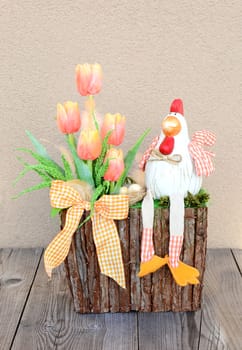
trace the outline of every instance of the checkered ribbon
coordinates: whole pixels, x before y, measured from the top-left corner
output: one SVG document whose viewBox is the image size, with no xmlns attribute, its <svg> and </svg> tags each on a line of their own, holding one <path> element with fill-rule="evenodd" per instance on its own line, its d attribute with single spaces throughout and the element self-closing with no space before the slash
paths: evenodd
<svg viewBox="0 0 242 350">
<path fill-rule="evenodd" d="M 180 254 L 181 252 L 183 241 L 183 235 L 178 235 L 180 236 L 170 236 L 169 245 L 169 260 L 170 264 L 173 268 L 178 267 Z"/>
<path fill-rule="evenodd" d="M 144 228 L 142 233 L 141 252 L 141 261 L 144 262 L 148 261 L 152 258 L 154 254 L 153 235 L 153 228 Z"/>
<path fill-rule="evenodd" d="M 144 171 L 145 169 L 146 164 L 150 157 L 152 152 L 155 148 L 159 140 L 159 136 L 158 136 L 154 138 L 151 144 L 144 154 L 142 158 L 142 159 L 139 164 L 139 168 Z"/>
<path fill-rule="evenodd" d="M 128 196 L 122 195 L 103 195 L 94 205 L 94 214 L 92 218 L 93 235 L 97 253 L 100 269 L 102 273 L 114 279 L 121 287 L 125 288 L 125 279 L 120 242 L 116 226 L 113 220 L 120 220 L 127 217 L 129 208 Z M 56 236 L 48 246 L 45 252 L 44 257 L 45 268 L 48 275 L 51 276 L 52 269 L 58 266 L 64 261 L 68 254 L 71 243 L 72 237 L 78 227 L 84 210 L 90 210 L 90 203 L 83 200 L 78 192 L 63 181 L 58 180 L 53 182 L 50 191 L 51 206 L 57 208 L 67 208 L 66 220 L 65 227 Z"/>
<path fill-rule="evenodd" d="M 216 136 L 211 132 L 204 130 L 196 132 L 195 132 L 189 145 L 189 150 L 190 154 L 194 160 L 195 165 L 195 169 L 198 176 L 208 176 L 214 171 L 214 167 L 212 161 L 212 157 L 216 156 L 215 155 L 214 153 L 207 151 L 202 148 L 202 146 L 211 146 L 215 143 L 216 139 Z"/>
</svg>

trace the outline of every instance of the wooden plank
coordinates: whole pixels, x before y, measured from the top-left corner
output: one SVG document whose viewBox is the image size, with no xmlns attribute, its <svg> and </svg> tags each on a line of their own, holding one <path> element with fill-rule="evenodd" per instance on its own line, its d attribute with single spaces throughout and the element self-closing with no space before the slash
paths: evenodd
<svg viewBox="0 0 242 350">
<path fill-rule="evenodd" d="M 139 314 L 139 323 L 138 321 L 139 328 L 138 332 L 139 336 L 139 350 L 177 350 L 181 349 L 192 350 L 198 349 L 201 311 L 197 312 L 186 312 L 174 313 L 170 312 L 158 313 L 153 313 Z"/>
<path fill-rule="evenodd" d="M 171 292 L 171 288 L 173 277 L 172 277 L 169 269 L 168 266 L 163 266 L 160 271 L 161 275 L 161 280 L 160 284 L 162 293 L 162 304 L 160 310 L 156 310 L 159 311 L 170 311 L 172 307 L 172 301 L 173 297 Z M 161 219 L 161 257 L 164 257 L 169 254 L 169 241 L 170 237 L 169 232 L 169 209 L 161 209 L 160 213 Z"/>
<path fill-rule="evenodd" d="M 236 350 L 241 349 L 242 343 L 242 302 L 242 279 L 231 252 L 229 249 L 218 249 L 216 250 L 208 250 L 208 257 L 207 266 L 205 274 L 204 286 L 204 293 L 203 312 L 201 332 L 200 343 L 199 349 L 224 350 Z"/>
<path fill-rule="evenodd" d="M 12 349 L 16 350 L 29 349 L 53 349 L 74 350 L 78 349 L 93 350 L 95 349 L 104 350 L 138 349 L 137 338 L 137 317 L 135 313 L 123 314 L 85 314 L 81 315 L 73 311 L 73 304 L 64 272 L 63 264 L 53 271 L 53 277 L 49 282 L 43 268 L 43 260 L 38 270 L 36 278 L 31 291 L 27 305 L 23 314 L 15 340 Z"/>
<path fill-rule="evenodd" d="M 140 229 L 140 211 L 137 209 L 130 209 L 129 213 L 130 227 L 130 290 L 131 296 L 130 294 L 131 304 L 131 310 L 139 310 L 140 308 L 141 295 L 140 294 L 140 279 L 137 275 L 139 271 L 140 261 L 140 242 L 141 238 Z"/>
<path fill-rule="evenodd" d="M 4 350 L 9 349 L 23 311 L 36 271 L 43 249 L 0 249 L 0 349 Z"/>
<path fill-rule="evenodd" d="M 159 269 L 152 274 L 152 311 L 163 311 L 162 298 L 162 282 L 160 282 L 164 280 L 164 268 L 160 269 Z M 158 207 L 155 211 L 154 215 L 154 219 L 153 238 L 155 254 L 160 257 L 164 257 L 162 255 L 162 244 L 161 246 L 162 231 L 161 221 L 162 215 L 162 209 Z"/>
<path fill-rule="evenodd" d="M 187 264 L 191 266 L 194 266 L 195 241 L 195 217 L 194 208 L 187 208 L 185 212 L 185 227 L 184 234 L 183 253 L 183 257 L 182 261 Z M 187 285 L 186 287 L 182 288 L 182 310 L 185 311 L 189 311 L 193 310 L 193 286 L 191 285 Z"/>
<path fill-rule="evenodd" d="M 232 253 L 233 255 L 239 270 L 241 275 L 242 275 L 242 250 L 240 249 L 232 249 Z"/>
<path fill-rule="evenodd" d="M 199 279 L 201 284 L 193 285 L 193 310 L 198 310 L 201 306 L 201 296 L 203 288 L 204 283 L 203 282 L 206 259 L 207 239 L 207 215 L 208 211 L 207 208 L 197 208 L 196 211 L 197 215 L 196 222 L 195 248 L 194 266 L 199 270 L 200 274 Z"/>
<path fill-rule="evenodd" d="M 118 226 L 118 230 L 120 238 L 120 242 L 122 251 L 123 262 L 124 266 L 126 285 L 126 289 L 120 288 L 119 289 L 119 311 L 123 312 L 127 312 L 130 311 L 131 302 L 130 299 L 130 274 L 129 267 L 130 263 L 129 244 L 129 223 L 128 219 L 124 220 L 121 220 L 117 222 Z"/>
<path fill-rule="evenodd" d="M 127 285 L 127 289 L 120 288 L 116 282 L 100 274 L 96 250 L 93 240 L 92 227 L 91 221 L 87 222 L 82 228 L 77 231 L 72 242 L 68 256 L 65 261 L 67 273 L 74 300 L 75 310 L 81 313 L 100 313 L 108 311 L 115 312 L 141 311 L 145 312 L 176 311 L 193 311 L 200 308 L 203 272 L 205 263 L 207 221 L 207 208 L 196 209 L 196 216 L 194 209 L 185 209 L 185 235 L 184 246 L 181 253 L 181 260 L 198 268 L 201 274 L 201 284 L 195 287 L 189 286 L 182 288 L 176 284 L 167 266 L 165 266 L 154 273 L 140 279 L 137 275 L 140 264 L 140 248 L 142 233 L 142 219 L 140 209 L 130 209 L 128 219 L 122 220 L 116 222 L 119 232 Z M 169 209 L 155 208 L 154 231 L 153 237 L 156 255 L 163 257 L 168 254 L 169 238 Z M 62 226 L 64 223 L 64 211 L 62 217 Z M 85 213 L 83 218 L 89 214 Z"/>
</svg>

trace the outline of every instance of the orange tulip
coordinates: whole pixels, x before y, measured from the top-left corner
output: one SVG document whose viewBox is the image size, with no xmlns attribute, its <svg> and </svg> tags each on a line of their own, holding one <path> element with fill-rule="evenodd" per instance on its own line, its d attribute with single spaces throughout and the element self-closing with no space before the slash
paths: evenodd
<svg viewBox="0 0 242 350">
<path fill-rule="evenodd" d="M 104 176 L 104 179 L 108 181 L 117 181 L 121 175 L 124 170 L 124 165 L 123 154 L 122 150 L 114 149 L 115 148 L 110 148 L 107 153 L 106 156 L 106 160 L 109 160 L 109 165 L 107 170 Z"/>
<path fill-rule="evenodd" d="M 78 155 L 81 159 L 86 160 L 94 160 L 99 157 L 102 148 L 102 144 L 100 136 L 98 130 L 97 130 L 93 128 L 86 128 L 81 131 L 78 143 L 77 150 Z"/>
<path fill-rule="evenodd" d="M 96 64 L 91 64 L 85 63 L 87 64 L 77 65 L 76 70 L 76 79 L 77 89 L 82 96 L 92 95 L 97 94 L 101 90 L 102 82 L 102 70 L 100 64 L 94 63 Z"/>
<path fill-rule="evenodd" d="M 81 122 L 79 109 L 77 103 L 69 101 L 66 101 L 63 106 L 61 103 L 57 104 L 57 123 L 58 127 L 62 133 L 66 134 L 70 134 L 76 132 L 80 129 Z"/>
<path fill-rule="evenodd" d="M 110 136 L 109 137 L 108 143 L 117 146 L 121 144 L 124 138 L 125 132 L 125 128 L 126 118 L 118 113 L 116 114 L 111 114 L 109 113 L 105 115 L 104 120 L 101 131 L 101 135 L 103 139 L 109 131 L 113 130 Z"/>
</svg>

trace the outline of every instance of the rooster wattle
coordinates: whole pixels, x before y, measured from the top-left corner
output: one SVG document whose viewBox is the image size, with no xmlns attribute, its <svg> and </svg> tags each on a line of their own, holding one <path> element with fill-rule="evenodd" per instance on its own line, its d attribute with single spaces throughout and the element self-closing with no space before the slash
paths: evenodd
<svg viewBox="0 0 242 350">
<path fill-rule="evenodd" d="M 155 138 L 151 145 L 144 155 L 142 160 L 140 166 L 145 172 L 145 177 L 147 192 L 142 204 L 143 231 L 141 249 L 141 262 L 139 276 L 141 277 L 153 272 L 167 264 L 176 282 L 182 286 L 199 283 L 198 277 L 200 271 L 192 267 L 181 262 L 179 258 L 183 243 L 184 225 L 184 199 L 189 192 L 194 195 L 198 193 L 201 188 L 202 182 L 202 175 L 208 176 L 214 170 L 211 158 L 214 154 L 203 149 L 203 145 L 213 145 L 215 141 L 215 134 L 204 130 L 195 133 L 190 141 L 188 133 L 187 123 L 184 117 L 183 106 L 182 100 L 177 99 L 172 102 L 170 109 L 170 113 L 162 120 L 162 130 L 160 136 Z M 153 237 L 154 199 L 159 199 L 163 196 L 168 196 L 170 201 L 170 212 L 169 229 L 170 233 L 169 250 L 168 256 L 161 258 L 154 254 Z"/>
</svg>

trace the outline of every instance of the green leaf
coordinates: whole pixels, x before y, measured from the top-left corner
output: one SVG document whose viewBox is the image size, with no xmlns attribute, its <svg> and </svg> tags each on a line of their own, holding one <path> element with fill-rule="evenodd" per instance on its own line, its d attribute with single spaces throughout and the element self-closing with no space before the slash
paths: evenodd
<svg viewBox="0 0 242 350">
<path fill-rule="evenodd" d="M 108 194 L 110 189 L 110 181 L 105 181 L 103 182 L 104 192 L 106 194 Z"/>
<path fill-rule="evenodd" d="M 52 206 L 51 211 L 51 215 L 50 213 L 52 219 L 53 218 L 55 217 L 61 212 L 62 208 L 53 208 Z"/>
<path fill-rule="evenodd" d="M 30 140 L 34 147 L 37 153 L 43 157 L 48 158 L 46 159 L 52 160 L 48 153 L 47 152 L 45 148 L 33 135 L 30 131 L 27 130 L 25 131 Z"/>
<path fill-rule="evenodd" d="M 41 164 L 31 165 L 27 163 L 25 163 L 25 168 L 23 169 L 15 180 L 13 184 L 14 185 L 16 185 L 19 180 L 27 173 L 32 170 L 36 172 L 44 181 L 51 181 L 51 179 L 52 179 L 50 175 L 46 173 L 46 167 L 45 167 L 42 165 Z"/>
<path fill-rule="evenodd" d="M 69 162 L 67 160 L 63 154 L 62 156 L 61 156 L 64 167 L 65 173 L 65 177 L 66 181 L 71 180 L 74 178 Z"/>
<path fill-rule="evenodd" d="M 91 216 L 92 216 L 94 208 L 94 205 L 95 201 L 99 199 L 99 197 L 103 194 L 105 189 L 103 185 L 101 183 L 95 190 L 92 196 L 91 201 L 91 214 L 90 212 Z"/>
<path fill-rule="evenodd" d="M 108 149 L 108 141 L 109 137 L 113 131 L 114 130 L 110 130 L 106 135 L 102 142 L 102 148 L 100 156 L 98 158 L 95 163 L 94 170 L 94 177 L 96 185 L 98 186 L 97 182 L 97 178 L 100 168 L 102 165 L 104 161 L 106 154 L 106 153 Z"/>
<path fill-rule="evenodd" d="M 27 167 L 22 170 L 14 181 L 13 184 L 14 186 L 18 183 L 21 178 L 23 178 L 26 173 L 30 171 L 30 169 L 28 169 Z"/>
<path fill-rule="evenodd" d="M 117 182 L 116 187 L 115 185 L 114 193 L 119 193 L 119 191 L 124 182 L 126 177 L 127 177 L 129 171 L 132 166 L 134 160 L 140 146 L 147 135 L 150 131 L 152 129 L 147 129 L 139 138 L 135 144 L 128 152 L 124 160 L 125 165 L 125 169 L 121 176 Z"/>
<path fill-rule="evenodd" d="M 67 142 L 73 157 L 75 165 L 77 177 L 81 180 L 82 180 L 88 183 L 93 187 L 94 187 L 94 182 L 92 176 L 92 175 L 88 166 L 85 162 L 78 157 L 76 150 L 70 137 L 68 137 L 72 135 L 67 135 Z"/>
<path fill-rule="evenodd" d="M 99 169 L 98 173 L 97 171 L 96 180 L 96 186 L 99 186 L 101 184 L 101 180 L 104 175 L 106 172 L 109 166 L 109 160 L 107 160 Z"/>
<path fill-rule="evenodd" d="M 19 148 L 16 150 L 22 151 L 28 153 L 34 158 L 41 164 L 46 167 L 50 167 L 49 168 L 55 169 L 56 174 L 55 178 L 58 179 L 64 179 L 64 170 L 56 163 L 53 160 L 47 159 L 46 158 L 31 150 L 26 148 Z"/>
<path fill-rule="evenodd" d="M 34 186 L 28 188 L 24 190 L 14 197 L 12 198 L 15 199 L 16 199 L 23 195 L 23 194 L 32 192 L 33 191 L 48 187 L 52 186 L 51 185 L 51 181 L 49 182 L 43 182 Z"/>
</svg>

